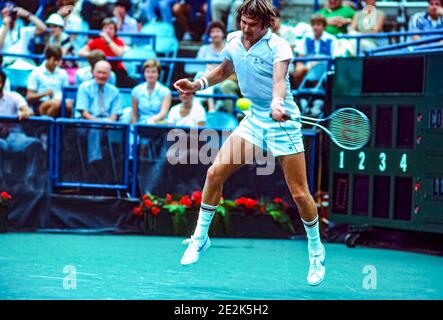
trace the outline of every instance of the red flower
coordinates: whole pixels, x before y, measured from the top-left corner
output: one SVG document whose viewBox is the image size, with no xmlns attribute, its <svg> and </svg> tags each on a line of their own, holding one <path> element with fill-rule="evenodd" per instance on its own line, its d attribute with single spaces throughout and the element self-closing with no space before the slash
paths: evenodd
<svg viewBox="0 0 443 320">
<path fill-rule="evenodd" d="M 283 202 L 282 198 L 276 197 L 274 200 L 275 203 L 282 203 Z"/>
<path fill-rule="evenodd" d="M 289 208 L 289 204 L 286 202 L 284 202 L 283 205 L 286 210 Z"/>
<path fill-rule="evenodd" d="M 259 210 L 260 210 L 261 213 L 265 213 L 265 207 L 263 206 L 261 206 Z"/>
<path fill-rule="evenodd" d="M 198 191 L 196 191 L 192 193 L 191 198 L 195 203 L 196 205 L 200 205 L 201 204 L 202 196 L 202 192 Z"/>
<path fill-rule="evenodd" d="M 253 199 L 248 198 L 245 204 L 245 207 L 249 209 L 251 209 L 255 207 L 258 203 L 259 202 Z"/>
<path fill-rule="evenodd" d="M 155 217 L 157 217 L 160 212 L 160 209 L 157 207 L 152 207 L 151 210 L 151 214 Z"/>
<path fill-rule="evenodd" d="M 133 215 L 136 216 L 142 216 L 143 212 L 142 213 L 142 208 L 140 207 L 134 207 L 133 210 Z"/>
<path fill-rule="evenodd" d="M 144 196 L 143 194 L 143 200 L 147 200 L 150 199 L 149 195 L 145 194 Z"/>
<path fill-rule="evenodd" d="M 192 202 L 188 195 L 186 195 L 182 197 L 179 203 L 182 205 L 187 206 L 185 207 L 190 207 L 192 204 Z"/>
<path fill-rule="evenodd" d="M 5 200 L 10 200 L 12 197 L 9 193 L 5 192 L 1 192 L 0 195 L 1 198 Z"/>
<path fill-rule="evenodd" d="M 246 197 L 242 197 L 240 198 L 239 198 L 235 200 L 235 204 L 239 206 L 244 205 L 245 205 L 248 199 Z"/>
<path fill-rule="evenodd" d="M 170 194 L 166 194 L 166 201 L 168 202 L 172 201 L 172 195 Z"/>
<path fill-rule="evenodd" d="M 153 204 L 151 200 L 147 199 L 143 201 L 145 206 L 148 208 L 152 207 Z"/>
</svg>

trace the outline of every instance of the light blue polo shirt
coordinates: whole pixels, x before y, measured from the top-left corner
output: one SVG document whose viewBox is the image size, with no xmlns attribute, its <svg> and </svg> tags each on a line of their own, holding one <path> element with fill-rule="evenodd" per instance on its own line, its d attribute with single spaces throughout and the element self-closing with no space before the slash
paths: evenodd
<svg viewBox="0 0 443 320">
<path fill-rule="evenodd" d="M 76 111 L 80 111 L 84 110 L 89 112 L 92 116 L 99 117 L 108 117 L 112 115 L 121 115 L 121 107 L 119 97 L 119 90 L 114 86 L 108 83 L 103 86 L 103 102 L 105 113 L 103 114 L 100 107 L 99 102 L 99 87 L 95 80 L 95 79 L 84 82 L 80 85 L 78 89 L 76 100 Z"/>
<path fill-rule="evenodd" d="M 160 112 L 163 101 L 166 96 L 172 94 L 169 88 L 157 81 L 151 94 L 149 95 L 147 82 L 144 82 L 138 85 L 132 90 L 131 95 L 137 100 L 138 104 L 138 112 L 139 118 L 137 122 L 140 123 L 144 123 L 150 118 L 156 115 Z"/>
<path fill-rule="evenodd" d="M 241 41 L 242 35 L 242 31 L 238 31 L 228 34 L 226 45 L 221 54 L 221 58 L 225 58 L 233 63 L 238 80 L 239 87 L 243 96 L 252 101 L 253 105 L 252 107 L 253 111 L 258 111 L 269 112 L 273 94 L 273 65 L 278 62 L 293 59 L 293 54 L 289 43 L 284 39 L 275 34 L 269 29 L 265 35 L 247 51 Z M 286 77 L 286 86 L 287 90 L 286 94 L 285 105 L 289 112 L 297 110 L 290 88 L 289 76 L 287 72 Z"/>
<path fill-rule="evenodd" d="M 62 100 L 62 88 L 69 85 L 68 76 L 67 72 L 59 67 L 55 68 L 54 72 L 52 73 L 45 67 L 46 61 L 43 64 L 33 70 L 30 75 L 28 79 L 28 89 L 36 91 L 37 93 L 41 93 L 46 91 L 50 89 L 53 91 L 53 99 Z M 41 98 L 41 101 L 46 101 L 52 98 L 46 96 Z"/>
</svg>

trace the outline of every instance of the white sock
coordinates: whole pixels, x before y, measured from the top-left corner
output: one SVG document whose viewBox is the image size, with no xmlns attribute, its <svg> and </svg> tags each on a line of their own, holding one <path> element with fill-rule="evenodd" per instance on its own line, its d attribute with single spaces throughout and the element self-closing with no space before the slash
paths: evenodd
<svg viewBox="0 0 443 320">
<path fill-rule="evenodd" d="M 205 239 L 208 234 L 208 231 L 217 206 L 208 205 L 208 204 L 201 203 L 197 225 L 193 236 L 198 239 L 201 240 Z"/>
<path fill-rule="evenodd" d="M 307 234 L 308 240 L 308 248 L 309 252 L 311 252 L 315 254 L 320 253 L 322 249 L 321 239 L 320 238 L 319 228 L 318 215 L 314 220 L 310 221 L 309 222 L 302 219 L 301 219 L 304 225 L 305 230 Z"/>
</svg>

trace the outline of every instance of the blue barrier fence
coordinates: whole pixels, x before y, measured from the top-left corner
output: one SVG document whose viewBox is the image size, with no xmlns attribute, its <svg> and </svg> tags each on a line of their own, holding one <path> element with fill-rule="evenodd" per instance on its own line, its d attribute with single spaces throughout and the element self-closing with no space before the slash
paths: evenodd
<svg viewBox="0 0 443 320">
<path fill-rule="evenodd" d="M 147 173 L 139 169 L 140 154 L 138 149 L 145 144 L 139 142 L 143 139 L 149 141 L 163 148 L 163 143 L 169 131 L 180 129 L 189 133 L 191 129 L 200 132 L 209 129 L 221 136 L 232 131 L 209 128 L 191 128 L 161 125 L 135 125 L 134 130 L 130 132 L 130 125 L 114 122 L 100 122 L 72 119 L 58 119 L 31 117 L 25 121 L 19 121 L 17 117 L 0 116 L 0 124 L 9 123 L 20 125 L 36 123 L 47 128 L 49 133 L 47 153 L 49 168 L 49 173 L 46 179 L 50 180 L 52 187 L 100 189 L 127 190 L 133 198 L 137 196 L 137 177 Z M 77 153 L 77 148 L 85 147 L 80 144 L 76 145 L 79 136 L 84 136 L 88 143 L 92 133 L 100 131 L 107 132 L 108 141 L 114 139 L 114 143 L 123 150 L 117 169 L 112 162 L 117 155 L 112 155 L 110 160 L 106 161 L 110 174 L 114 175 L 111 182 L 105 181 L 88 181 L 81 173 L 87 165 L 87 156 L 81 156 L 81 151 Z M 302 133 L 306 139 L 308 164 L 308 173 L 310 190 L 313 194 L 315 190 L 315 173 L 316 164 L 318 131 L 313 129 L 303 129 Z M 167 163 L 167 154 L 165 150 L 157 153 L 163 162 Z M 62 173 L 63 169 L 71 174 L 68 180 Z M 192 173 L 195 167 L 191 165 L 185 168 Z M 102 173 L 103 178 L 109 178 L 106 173 Z M 115 139 L 115 133 L 122 137 Z M 81 132 L 84 128 L 90 130 Z M 129 167 L 132 160 L 132 169 Z M 146 132 L 151 132 L 147 137 Z M 183 167 L 174 170 L 182 170 Z M 204 180 L 204 176 L 198 178 Z M 71 133 L 67 131 L 73 129 Z M 157 138 L 153 138 L 153 133 Z M 132 143 L 132 152 L 130 149 Z M 75 155 L 69 154 L 73 152 Z"/>
</svg>

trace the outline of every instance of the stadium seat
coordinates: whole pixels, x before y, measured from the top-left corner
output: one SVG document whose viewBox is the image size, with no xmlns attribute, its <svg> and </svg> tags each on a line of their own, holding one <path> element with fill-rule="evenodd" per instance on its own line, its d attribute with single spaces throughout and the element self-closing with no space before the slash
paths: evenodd
<svg viewBox="0 0 443 320">
<path fill-rule="evenodd" d="M 158 21 L 151 21 L 143 26 L 141 30 L 142 33 L 153 34 L 156 36 L 156 43 L 155 50 L 157 54 L 161 57 L 172 58 L 176 58 L 179 47 L 179 43 L 176 37 L 175 32 L 173 25 L 166 22 Z M 172 79 L 172 75 L 174 71 L 175 63 L 166 63 L 167 70 L 164 69 L 165 73 L 162 74 L 161 78 L 161 82 L 168 86 L 170 85 Z"/>
<path fill-rule="evenodd" d="M 206 123 L 206 127 L 210 128 L 219 129 L 233 129 L 237 127 L 238 126 L 238 122 L 236 118 L 232 115 L 228 113 L 219 111 L 215 111 L 217 112 L 211 112 L 207 113 Z"/>
<path fill-rule="evenodd" d="M 18 88 L 27 88 L 28 84 L 28 78 L 31 73 L 36 67 L 25 61 L 19 59 L 11 65 L 2 69 L 10 81 L 11 87 L 14 90 Z"/>
<path fill-rule="evenodd" d="M 324 88 L 327 76 L 328 68 L 328 64 L 325 62 L 319 62 L 312 67 L 308 72 L 297 89 L 292 91 L 294 96 L 306 95 L 311 96 L 318 96 L 325 97 L 325 90 Z"/>
<path fill-rule="evenodd" d="M 179 46 L 179 44 L 175 34 L 175 31 L 173 25 L 165 22 L 157 21 L 151 21 L 143 26 L 140 33 L 153 34 L 156 36 L 156 46 L 155 51 L 160 54 L 170 57 L 175 56 Z"/>
</svg>

